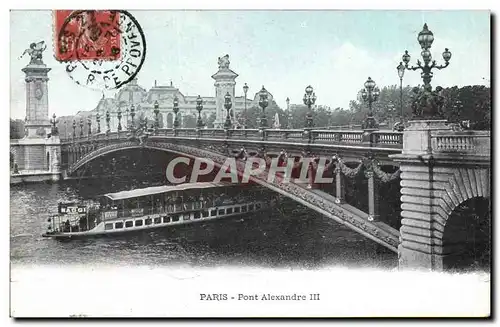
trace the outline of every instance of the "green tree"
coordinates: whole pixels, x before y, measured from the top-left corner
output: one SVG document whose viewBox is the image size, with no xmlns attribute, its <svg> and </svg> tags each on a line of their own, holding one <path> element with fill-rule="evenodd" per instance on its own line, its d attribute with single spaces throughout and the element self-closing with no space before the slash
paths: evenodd
<svg viewBox="0 0 500 327">
<path fill-rule="evenodd" d="M 183 127 L 186 128 L 195 128 L 196 126 L 196 121 L 197 119 L 195 115 L 188 114 L 188 115 L 183 116 Z"/>
</svg>

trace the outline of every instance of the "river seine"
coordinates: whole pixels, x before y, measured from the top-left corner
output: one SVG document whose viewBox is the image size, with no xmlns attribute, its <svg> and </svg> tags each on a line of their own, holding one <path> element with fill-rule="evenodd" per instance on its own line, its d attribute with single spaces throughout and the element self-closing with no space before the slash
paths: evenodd
<svg viewBox="0 0 500 327">
<path fill-rule="evenodd" d="M 278 210 L 270 214 L 193 224 L 156 232 L 148 232 L 138 235 L 62 242 L 44 238 L 40 235 L 47 230 L 47 218 L 57 212 L 57 202 L 79 200 L 110 191 L 94 185 L 97 181 L 88 180 L 79 185 L 75 182 L 63 182 L 56 184 L 32 184 L 11 186 L 10 195 L 10 207 L 11 261 L 12 265 L 46 265 L 101 264 L 123 266 L 162 266 L 187 265 L 195 267 L 240 266 L 313 269 L 325 267 L 343 267 L 348 266 L 391 269 L 397 267 L 397 255 L 377 244 L 323 216 L 309 210 L 302 211 L 300 215 L 288 217 Z"/>
</svg>

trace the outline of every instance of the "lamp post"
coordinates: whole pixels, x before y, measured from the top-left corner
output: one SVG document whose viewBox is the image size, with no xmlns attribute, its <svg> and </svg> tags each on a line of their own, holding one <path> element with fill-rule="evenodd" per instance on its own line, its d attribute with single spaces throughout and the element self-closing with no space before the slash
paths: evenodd
<svg viewBox="0 0 500 327">
<path fill-rule="evenodd" d="M 306 117 L 306 123 L 305 128 L 311 128 L 314 126 L 313 119 L 312 111 L 312 107 L 315 103 L 316 99 L 316 96 L 311 85 L 310 85 L 306 87 L 305 92 L 303 99 L 304 104 L 308 107 L 308 111 Z"/>
<path fill-rule="evenodd" d="M 111 129 L 110 131 L 110 115 L 109 111 L 110 110 L 106 111 L 106 119 L 107 129 L 106 133 L 110 133 Z"/>
<path fill-rule="evenodd" d="M 404 75 L 405 69 L 405 67 L 401 61 L 400 63 L 397 67 L 397 70 L 400 81 L 400 120 L 401 126 L 403 123 L 404 116 L 403 107 L 403 92 L 402 83 Z"/>
<path fill-rule="evenodd" d="M 100 114 L 98 113 L 96 114 L 97 130 L 97 134 L 101 133 L 100 126 Z"/>
<path fill-rule="evenodd" d="M 268 93 L 264 86 L 262 86 L 262 88 L 260 92 L 259 93 L 260 100 L 259 101 L 259 105 L 262 109 L 262 113 L 260 121 L 260 125 L 261 129 L 263 129 L 267 128 L 267 120 L 265 112 L 265 108 L 267 107 L 269 103 L 268 98 Z"/>
<path fill-rule="evenodd" d="M 135 118 L 135 108 L 133 104 L 132 104 L 130 109 L 131 123 L 131 129 L 134 129 L 135 127 L 134 116 Z"/>
<path fill-rule="evenodd" d="M 83 137 L 84 133 L 83 135 L 83 128 L 84 124 L 83 122 L 83 118 L 81 118 L 80 121 L 80 137 Z"/>
<path fill-rule="evenodd" d="M 128 131 L 129 127 L 128 122 L 129 115 L 129 111 L 130 111 L 128 107 L 127 107 L 125 111 L 126 115 L 126 128 Z"/>
<path fill-rule="evenodd" d="M 417 59 L 417 66 L 409 66 L 408 64 L 411 58 L 407 49 L 402 57 L 406 69 L 415 70 L 421 70 L 421 74 L 424 84 L 423 90 L 420 94 L 419 98 L 424 98 L 426 101 L 418 101 L 422 103 L 426 102 L 431 104 L 418 110 L 413 114 L 418 118 L 430 118 L 432 119 L 441 118 L 442 114 L 440 111 L 442 104 L 442 100 L 432 102 L 430 98 L 438 96 L 437 92 L 442 88 L 436 89 L 436 91 L 432 92 L 431 82 L 433 75 L 432 69 L 436 68 L 440 70 L 446 68 L 449 64 L 452 55 L 448 48 L 445 48 L 445 51 L 441 54 L 446 64 L 442 65 L 437 65 L 436 60 L 432 60 L 432 56 L 429 50 L 431 47 L 434 40 L 434 35 L 428 28 L 427 24 L 424 24 L 423 29 L 418 35 L 417 39 L 422 49 L 421 55 L 425 65 L 422 65 L 421 61 Z"/>
<path fill-rule="evenodd" d="M 363 129 L 375 130 L 378 129 L 378 124 L 373 116 L 372 103 L 377 100 L 380 93 L 378 87 L 376 87 L 376 83 L 369 76 L 368 79 L 364 84 L 364 88 L 361 92 L 362 98 L 368 105 L 368 113 L 363 125 Z"/>
<path fill-rule="evenodd" d="M 72 123 L 73 131 L 73 139 L 77 138 L 76 137 L 76 120 L 73 120 L 73 125 Z"/>
<path fill-rule="evenodd" d="M 227 111 L 226 119 L 224 124 L 224 128 L 226 129 L 230 129 L 231 127 L 231 123 L 230 110 L 232 106 L 231 97 L 231 96 L 228 91 L 224 97 L 225 102 L 224 105 L 224 106 Z"/>
<path fill-rule="evenodd" d="M 287 110 L 287 127 L 288 129 L 292 129 L 292 115 L 290 111 L 290 100 L 287 96 L 286 100 Z"/>
<path fill-rule="evenodd" d="M 91 120 L 90 115 L 87 119 L 88 129 L 88 137 L 92 136 L 91 135 Z"/>
<path fill-rule="evenodd" d="M 175 95 L 173 99 L 173 103 L 174 121 L 174 126 L 173 124 L 174 129 L 177 129 L 179 126 L 179 121 L 178 117 L 179 107 L 178 97 Z"/>
<path fill-rule="evenodd" d="M 390 128 L 392 129 L 394 125 L 394 115 L 396 111 L 396 108 L 394 104 L 393 103 L 389 103 L 387 107 L 387 110 L 389 115 L 390 123 Z"/>
<path fill-rule="evenodd" d="M 158 131 L 159 125 L 159 112 L 160 112 L 159 108 L 159 104 L 157 100 L 155 100 L 154 104 L 154 108 L 153 113 L 154 111 L 155 117 L 154 129 L 155 135 Z"/>
<path fill-rule="evenodd" d="M 201 112 L 203 109 L 203 101 L 200 95 L 199 94 L 196 100 L 196 109 L 198 112 L 197 124 L 197 128 L 200 129 L 204 126 L 204 124 L 201 117 Z"/>
<path fill-rule="evenodd" d="M 118 126 L 117 128 L 119 133 L 122 129 L 121 121 L 122 115 L 122 113 L 120 108 L 119 107 L 117 113 L 118 122 Z"/>
<path fill-rule="evenodd" d="M 247 122 L 247 93 L 249 88 L 246 82 L 243 87 L 244 95 L 245 99 L 244 100 L 244 113 L 243 124 L 243 128 L 247 129 L 246 128 Z"/>
<path fill-rule="evenodd" d="M 55 113 L 54 112 L 52 119 L 52 123 L 53 125 L 51 129 L 51 135 L 54 136 L 58 135 L 58 130 L 56 124 L 57 122 Z"/>
</svg>

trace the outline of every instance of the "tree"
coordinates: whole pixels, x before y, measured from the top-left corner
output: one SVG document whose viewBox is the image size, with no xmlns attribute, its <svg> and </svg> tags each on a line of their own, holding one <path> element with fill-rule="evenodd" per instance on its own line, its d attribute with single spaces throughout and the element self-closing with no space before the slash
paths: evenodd
<svg viewBox="0 0 500 327">
<path fill-rule="evenodd" d="M 208 129 L 209 128 L 214 128 L 214 123 L 216 119 L 216 115 L 213 111 L 207 119 L 205 114 L 204 117 L 204 121 Z"/>
<path fill-rule="evenodd" d="M 196 123 L 197 119 L 195 115 L 188 114 L 184 116 L 183 117 L 183 127 L 186 128 L 194 128 L 196 127 Z"/>
</svg>

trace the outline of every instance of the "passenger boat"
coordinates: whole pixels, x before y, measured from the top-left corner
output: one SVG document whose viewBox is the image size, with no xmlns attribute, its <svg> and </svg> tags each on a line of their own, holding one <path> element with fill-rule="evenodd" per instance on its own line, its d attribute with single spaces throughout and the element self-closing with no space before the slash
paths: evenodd
<svg viewBox="0 0 500 327">
<path fill-rule="evenodd" d="M 120 234 L 140 231 L 153 230 L 173 226 L 255 213 L 272 207 L 270 196 L 261 187 L 255 186 L 245 188 L 241 185 L 228 183 L 199 182 L 167 186 L 158 186 L 106 194 L 98 198 L 98 202 L 84 204 L 66 203 L 58 203 L 58 215 L 53 216 L 48 219 L 49 224 L 48 231 L 42 236 L 58 239 L 71 239 Z"/>
</svg>

